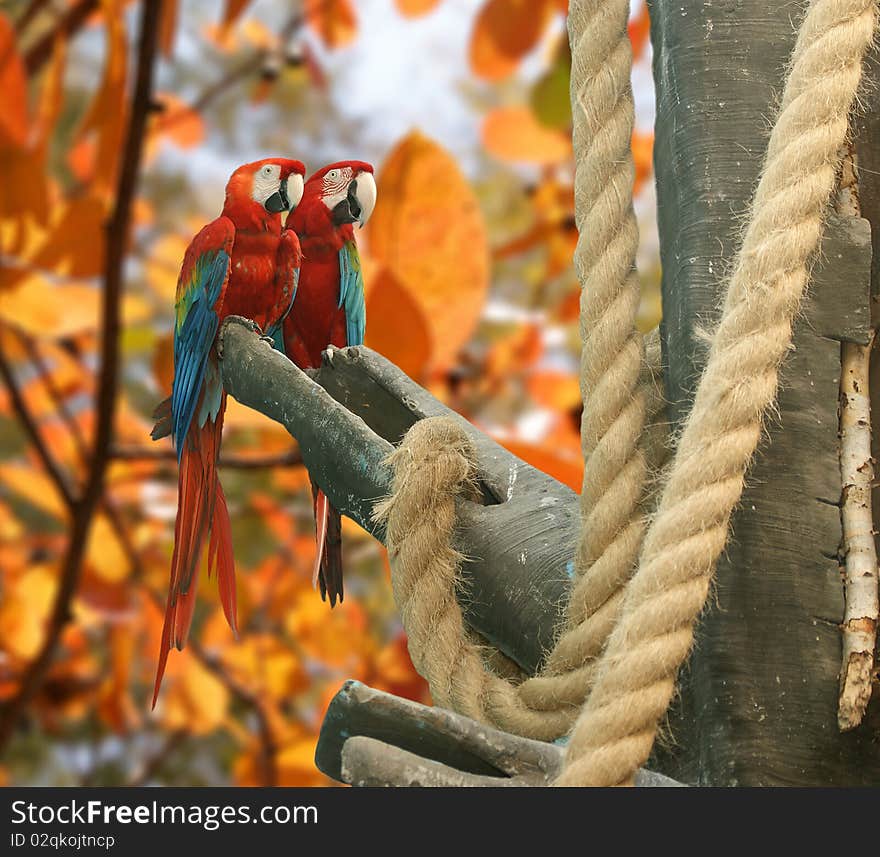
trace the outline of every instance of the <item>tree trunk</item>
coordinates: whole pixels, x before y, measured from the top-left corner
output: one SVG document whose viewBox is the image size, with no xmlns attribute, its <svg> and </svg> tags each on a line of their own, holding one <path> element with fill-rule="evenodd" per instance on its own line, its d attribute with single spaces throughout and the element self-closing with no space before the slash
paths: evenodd
<svg viewBox="0 0 880 857">
<path fill-rule="evenodd" d="M 842 735 L 836 722 L 844 602 L 841 572 L 840 470 L 838 460 L 838 406 L 841 342 L 868 343 L 871 323 L 871 229 L 867 218 L 832 216 L 795 335 L 794 349 L 783 367 L 777 413 L 771 416 L 734 520 L 726 551 L 717 566 L 714 595 L 698 628 L 695 648 L 680 681 L 680 694 L 669 714 L 669 740 L 656 749 L 651 767 L 687 783 L 714 785 L 849 785 L 880 782 L 880 713 L 875 702 L 860 728 Z M 714 324 L 757 178 L 802 10 L 787 3 L 758 0 L 653 0 L 651 10 L 657 104 L 655 156 L 663 280 L 663 341 L 666 385 L 672 419 L 679 425 L 688 411 L 706 352 L 700 333 Z M 877 112 L 868 110 L 857 128 L 857 151 L 869 139 L 874 150 L 863 159 L 877 162 Z M 878 193 L 874 174 L 864 215 L 876 217 Z"/>
</svg>

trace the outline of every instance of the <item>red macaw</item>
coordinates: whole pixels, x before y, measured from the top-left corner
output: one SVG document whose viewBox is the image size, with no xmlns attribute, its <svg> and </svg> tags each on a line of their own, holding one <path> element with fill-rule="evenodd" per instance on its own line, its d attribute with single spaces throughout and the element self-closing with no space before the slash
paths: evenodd
<svg viewBox="0 0 880 857">
<path fill-rule="evenodd" d="M 301 203 L 288 219 L 288 227 L 296 231 L 304 251 L 297 301 L 283 324 L 283 338 L 276 335 L 276 345 L 298 366 L 302 369 L 321 366 L 321 353 L 330 345 L 341 347 L 363 344 L 366 319 L 363 275 L 353 229 L 355 222 L 363 227 L 372 213 L 377 194 L 372 165 L 361 161 L 346 161 L 327 165 L 306 181 Z M 329 596 L 331 607 L 343 599 L 341 540 L 341 518 L 314 481 L 312 487 L 316 519 L 317 551 L 313 575 L 313 585 L 320 583 L 322 598 Z"/>
<path fill-rule="evenodd" d="M 178 452 L 178 505 L 170 581 L 153 701 L 155 707 L 171 644 L 181 650 L 185 644 L 194 612 L 198 573 L 205 538 L 208 534 L 208 574 L 216 567 L 222 607 L 233 631 L 237 624 L 233 554 L 228 510 L 216 470 L 227 397 L 220 379 L 215 339 L 221 323 L 228 315 L 240 315 L 253 320 L 265 334 L 272 336 L 290 310 L 296 293 L 301 254 L 299 239 L 292 230 L 282 229 L 281 212 L 297 205 L 302 195 L 305 169 L 300 161 L 272 157 L 239 167 L 228 181 L 222 215 L 198 232 L 185 253 L 176 293 L 176 321 L 174 333 L 174 378 L 171 397 L 156 409 L 158 421 L 152 433 L 154 440 L 170 434 Z"/>
</svg>

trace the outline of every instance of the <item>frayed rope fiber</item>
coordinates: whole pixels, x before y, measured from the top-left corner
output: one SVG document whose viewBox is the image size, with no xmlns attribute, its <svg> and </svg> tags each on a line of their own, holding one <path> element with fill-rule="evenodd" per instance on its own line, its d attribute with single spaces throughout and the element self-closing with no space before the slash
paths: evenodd
<svg viewBox="0 0 880 857">
<path fill-rule="evenodd" d="M 725 544 L 731 513 L 741 496 L 745 474 L 760 438 L 763 416 L 776 397 L 779 367 L 792 344 L 792 325 L 808 282 L 862 74 L 862 64 L 877 25 L 877 0 L 813 0 L 801 25 L 765 162 L 708 359 L 649 525 L 647 487 L 651 469 L 663 463 L 656 432 L 658 364 L 656 354 L 648 358 L 634 322 L 640 294 L 634 263 L 638 237 L 632 209 L 633 164 L 629 148 L 633 122 L 630 45 L 626 34 L 629 0 L 572 0 L 569 9 L 576 174 L 576 216 L 580 237 L 574 261 L 582 286 L 581 309 L 584 478 L 581 535 L 570 601 L 560 635 L 540 674 L 518 683 L 491 672 L 486 663 L 493 654 L 465 625 L 455 596 L 462 558 L 453 548 L 456 501 L 474 482 L 474 453 L 465 434 L 453 421 L 441 417 L 416 423 L 389 459 L 394 471 L 392 494 L 375 509 L 386 525 L 393 586 L 416 668 L 429 682 L 435 702 L 511 732 L 547 740 L 572 731 L 559 785 L 627 785 L 646 760 L 674 691 L 676 677 L 691 648 L 695 622 L 704 608 L 716 561 Z"/>
</svg>

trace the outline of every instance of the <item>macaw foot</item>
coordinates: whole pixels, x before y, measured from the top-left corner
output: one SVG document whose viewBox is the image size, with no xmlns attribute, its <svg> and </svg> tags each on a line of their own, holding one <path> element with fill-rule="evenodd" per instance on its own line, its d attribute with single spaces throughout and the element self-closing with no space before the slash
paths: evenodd
<svg viewBox="0 0 880 857">
<path fill-rule="evenodd" d="M 322 365 L 332 367 L 337 348 L 330 344 L 322 353 Z"/>
<path fill-rule="evenodd" d="M 274 338 L 264 335 L 259 325 L 254 321 L 245 317 L 236 315 L 228 315 L 224 321 L 217 339 L 216 348 L 217 354 L 219 359 L 223 360 L 223 344 L 225 329 L 228 324 L 238 324 L 255 333 L 260 337 L 260 339 L 269 343 L 274 349 Z"/>
</svg>

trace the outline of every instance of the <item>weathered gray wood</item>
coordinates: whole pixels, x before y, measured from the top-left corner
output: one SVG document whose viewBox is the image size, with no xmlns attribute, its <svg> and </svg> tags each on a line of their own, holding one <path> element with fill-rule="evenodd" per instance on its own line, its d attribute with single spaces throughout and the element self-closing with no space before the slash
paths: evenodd
<svg viewBox="0 0 880 857">
<path fill-rule="evenodd" d="M 652 766 L 686 782 L 717 785 L 818 785 L 880 782 L 880 743 L 876 742 L 877 708 L 861 728 L 844 736 L 837 731 L 836 713 L 843 593 L 838 564 L 840 479 L 837 452 L 840 340 L 868 341 L 870 236 L 865 220 L 832 220 L 795 336 L 795 348 L 783 368 L 777 415 L 771 417 L 732 528 L 727 550 L 718 565 L 714 596 L 698 630 L 696 648 L 682 677 L 681 694 L 668 718 L 672 741 L 656 751 Z M 667 391 L 677 423 L 686 415 L 704 356 L 698 333 L 713 323 L 766 146 L 768 123 L 778 98 L 802 7 L 756 0 L 655 0 L 651 7 L 657 104 L 655 157 L 663 274 L 664 321 L 662 325 Z"/>
<path fill-rule="evenodd" d="M 577 497 L 570 489 L 518 459 L 440 403 L 381 356 L 364 347 L 335 350 L 314 375 L 317 383 L 259 338 L 248 321 L 231 316 L 221 330 L 223 381 L 232 396 L 284 425 L 299 442 L 304 463 L 335 506 L 382 541 L 385 531 L 370 518 L 374 503 L 389 492 L 391 475 L 383 460 L 415 420 L 443 414 L 458 420 L 474 441 L 485 505 L 460 501 L 457 546 L 470 560 L 462 568 L 463 584 L 460 599 L 467 622 L 528 672 L 535 672 L 551 645 L 567 592 L 578 521 Z"/>
<path fill-rule="evenodd" d="M 356 785 L 441 786 L 546 786 L 553 781 L 561 770 L 564 747 L 511 735 L 445 709 L 425 706 L 369 687 L 357 681 L 348 681 L 331 701 L 321 729 L 315 757 L 317 767 L 329 777 Z M 659 774 L 641 769 L 636 776 L 636 785 L 644 787 L 680 786 L 681 784 Z"/>
</svg>

